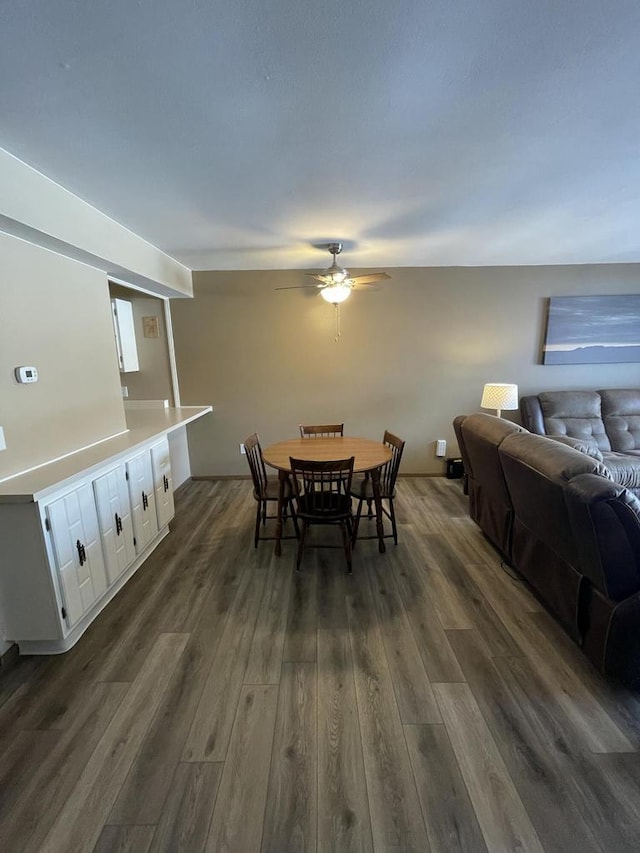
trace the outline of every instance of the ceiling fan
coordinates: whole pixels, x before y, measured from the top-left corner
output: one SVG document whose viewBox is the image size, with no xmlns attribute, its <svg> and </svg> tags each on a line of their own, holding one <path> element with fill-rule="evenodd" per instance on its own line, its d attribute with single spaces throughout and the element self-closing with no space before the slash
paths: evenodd
<svg viewBox="0 0 640 853">
<path fill-rule="evenodd" d="M 317 288 L 321 296 L 328 302 L 336 306 L 346 300 L 350 295 L 353 289 L 361 289 L 375 287 L 372 283 L 391 278 L 388 274 L 383 272 L 352 276 L 347 269 L 341 268 L 337 262 L 337 255 L 341 253 L 343 246 L 341 242 L 332 242 L 326 246 L 333 258 L 332 264 L 322 273 L 305 273 L 321 283 L 277 288 L 275 290 L 282 290 L 306 288 Z"/>
</svg>

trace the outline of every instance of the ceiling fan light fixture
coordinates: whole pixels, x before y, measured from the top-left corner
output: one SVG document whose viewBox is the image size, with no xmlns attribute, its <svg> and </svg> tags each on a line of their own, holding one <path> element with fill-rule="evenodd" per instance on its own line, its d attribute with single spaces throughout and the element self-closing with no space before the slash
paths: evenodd
<svg viewBox="0 0 640 853">
<path fill-rule="evenodd" d="M 343 283 L 334 283 L 327 286 L 320 290 L 320 294 L 325 301 L 334 305 L 337 305 L 345 301 L 349 296 L 351 292 L 351 286 Z"/>
</svg>

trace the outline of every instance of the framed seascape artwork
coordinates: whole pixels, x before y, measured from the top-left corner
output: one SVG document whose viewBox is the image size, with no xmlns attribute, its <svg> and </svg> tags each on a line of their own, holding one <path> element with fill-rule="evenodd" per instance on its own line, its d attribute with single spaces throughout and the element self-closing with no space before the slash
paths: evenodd
<svg viewBox="0 0 640 853">
<path fill-rule="evenodd" d="M 611 363 L 620 362 L 640 362 L 640 294 L 629 295 L 550 297 L 545 344 L 543 348 L 543 364 Z"/>
</svg>

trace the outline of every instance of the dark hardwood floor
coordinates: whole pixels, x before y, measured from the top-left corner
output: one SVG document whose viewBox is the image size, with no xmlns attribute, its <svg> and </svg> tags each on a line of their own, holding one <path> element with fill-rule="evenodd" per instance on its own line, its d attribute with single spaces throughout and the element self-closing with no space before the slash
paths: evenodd
<svg viewBox="0 0 640 853">
<path fill-rule="evenodd" d="M 509 576 L 469 516 L 459 481 L 409 477 L 398 482 L 399 545 L 379 556 L 375 541 L 360 541 L 354 553 L 353 576 L 347 576 L 341 550 L 307 549 L 300 574 L 294 571 L 295 542 L 283 542 L 283 557 L 275 558 L 271 541 L 253 548 L 254 505 L 249 481 L 192 482 L 179 490 L 173 531 L 67 655 L 24 659 L 0 676 L 0 851 L 58 853 L 272 851 L 342 851 L 582 853 L 640 851 L 640 697 L 604 681 L 523 585 Z M 338 531 L 318 530 L 316 537 L 339 535 Z"/>
</svg>

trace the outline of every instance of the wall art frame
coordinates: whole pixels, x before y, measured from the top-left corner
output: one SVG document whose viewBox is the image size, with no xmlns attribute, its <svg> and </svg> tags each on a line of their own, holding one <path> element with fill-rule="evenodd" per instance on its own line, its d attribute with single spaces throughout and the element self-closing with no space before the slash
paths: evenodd
<svg viewBox="0 0 640 853">
<path fill-rule="evenodd" d="M 549 301 L 546 332 L 542 353 L 542 364 L 581 364 L 640 362 L 640 294 L 623 294 L 619 295 L 551 297 Z"/>
</svg>

